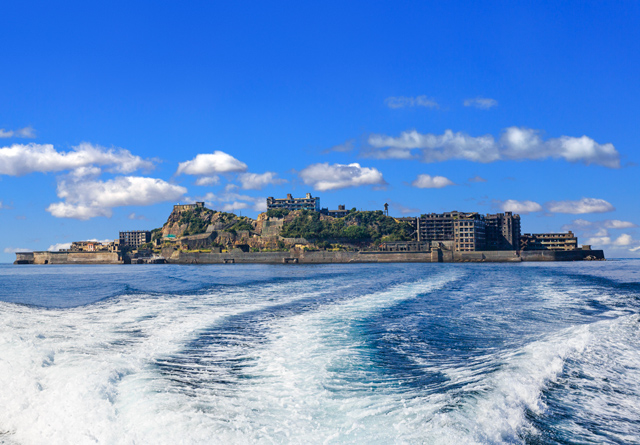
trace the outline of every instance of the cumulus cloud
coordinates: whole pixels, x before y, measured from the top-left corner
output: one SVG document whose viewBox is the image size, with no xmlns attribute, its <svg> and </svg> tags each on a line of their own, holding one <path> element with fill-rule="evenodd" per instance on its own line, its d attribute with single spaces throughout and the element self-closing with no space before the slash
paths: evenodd
<svg viewBox="0 0 640 445">
<path fill-rule="evenodd" d="M 82 168 L 96 169 L 92 166 L 105 166 L 110 172 L 127 173 L 140 169 L 150 169 L 154 167 L 152 162 L 133 155 L 128 150 L 117 148 L 108 149 L 103 147 L 86 143 L 82 143 L 67 152 L 59 152 L 50 144 L 32 144 L 15 144 L 9 147 L 0 147 L 0 175 L 20 176 L 34 172 L 56 172 L 68 170 L 75 170 L 82 172 Z"/>
<path fill-rule="evenodd" d="M 537 130 L 519 127 L 508 127 L 497 141 L 492 135 L 486 135 L 474 137 L 462 132 L 447 130 L 441 135 L 419 133 L 415 130 L 403 132 L 397 137 L 375 134 L 369 135 L 368 142 L 372 148 L 364 155 L 380 159 L 418 159 L 427 163 L 451 160 L 466 160 L 474 162 L 488 163 L 500 160 L 526 160 L 563 159 L 569 162 L 580 162 L 587 165 L 593 164 L 611 168 L 620 168 L 620 155 L 611 143 L 599 144 L 587 136 L 577 137 L 564 136 L 543 140 Z"/>
<path fill-rule="evenodd" d="M 7 247 L 3 249 L 4 253 L 6 253 L 11 254 L 19 252 L 31 252 L 32 250 L 33 249 L 21 248 Z"/>
<path fill-rule="evenodd" d="M 350 187 L 354 187 L 370 185 L 376 185 L 380 186 L 387 185 L 381 172 L 374 168 L 362 167 L 357 163 L 347 164 L 339 164 L 317 163 L 309 166 L 298 173 L 305 184 L 310 185 L 316 190 L 321 191 L 335 190 Z"/>
<path fill-rule="evenodd" d="M 615 220 L 589 221 L 582 219 L 577 219 L 561 227 L 563 231 L 571 230 L 579 230 L 592 232 L 596 233 L 604 229 L 617 229 L 634 228 L 638 226 L 632 222 L 627 221 Z"/>
<path fill-rule="evenodd" d="M 498 103 L 495 99 L 479 97 L 475 97 L 477 98 L 472 98 L 464 100 L 464 107 L 474 107 L 480 109 L 489 109 L 498 105 Z"/>
<path fill-rule="evenodd" d="M 390 108 L 395 109 L 407 107 L 417 107 L 415 106 L 430 108 L 439 108 L 439 104 L 434 100 L 429 98 L 425 95 L 419 95 L 421 96 L 411 97 L 400 96 L 398 97 L 390 97 L 385 100 L 385 104 Z"/>
<path fill-rule="evenodd" d="M 569 200 L 563 201 L 552 201 L 546 204 L 548 211 L 555 213 L 580 214 L 593 213 L 603 213 L 616 210 L 614 206 L 608 202 L 602 199 L 590 198 L 581 198 L 583 199 L 573 201 Z"/>
<path fill-rule="evenodd" d="M 442 176 L 431 176 L 427 174 L 421 174 L 410 184 L 414 187 L 419 188 L 442 188 L 448 186 L 455 185 L 455 183 L 447 178 Z"/>
<path fill-rule="evenodd" d="M 269 185 L 277 185 L 282 184 L 288 182 L 285 180 L 277 177 L 277 173 L 271 172 L 266 172 L 262 174 L 252 173 L 243 173 L 238 176 L 242 189 L 251 189 L 258 190 L 263 188 Z"/>
<path fill-rule="evenodd" d="M 55 252 L 60 250 L 63 249 L 65 250 L 70 248 L 71 246 L 71 242 L 67 242 L 69 243 L 58 243 L 51 245 L 47 248 L 47 251 L 50 251 Z"/>
<path fill-rule="evenodd" d="M 624 249 L 634 252 L 640 249 L 640 240 L 635 239 L 629 234 L 623 233 L 614 239 L 609 236 L 592 237 L 586 240 L 586 244 L 594 246 L 601 246 L 599 247 L 607 246 L 615 248 Z"/>
<path fill-rule="evenodd" d="M 535 212 L 538 212 L 543 210 L 542 206 L 538 203 L 533 201 L 528 200 L 520 201 L 511 199 L 504 201 L 498 201 L 498 206 L 500 210 L 505 211 L 522 214 L 527 214 Z"/>
<path fill-rule="evenodd" d="M 325 150 L 321 153 L 326 154 L 333 152 L 348 152 L 352 151 L 355 145 L 355 139 L 349 139 L 342 144 L 336 145 L 330 148 Z"/>
<path fill-rule="evenodd" d="M 250 209 L 259 212 L 263 212 L 267 210 L 265 197 L 256 197 L 230 192 L 224 192 L 217 195 L 213 193 L 208 193 L 201 197 L 195 198 L 196 201 L 204 201 L 208 207 L 226 212 L 233 212 L 245 209 Z"/>
<path fill-rule="evenodd" d="M 224 152 L 217 150 L 210 154 L 199 154 L 192 160 L 180 163 L 176 173 L 180 174 L 197 175 L 201 176 L 222 173 L 243 172 L 247 170 L 247 165 L 230 155 Z"/>
<path fill-rule="evenodd" d="M 10 130 L 0 129 L 0 138 L 35 138 L 36 136 L 35 131 L 32 127 L 28 126 L 21 129 L 14 130 Z"/>
<path fill-rule="evenodd" d="M 161 202 L 177 200 L 187 192 L 186 188 L 168 183 L 160 179 L 145 177 L 128 177 L 117 177 L 108 181 L 90 180 L 74 180 L 70 177 L 59 179 L 57 189 L 57 195 L 65 202 L 53 203 L 46 210 L 56 217 L 85 220 L 99 216 L 111 217 L 113 207 L 136 205 L 149 205 Z"/>
<path fill-rule="evenodd" d="M 220 182 L 220 178 L 217 176 L 206 176 L 202 177 L 199 177 L 195 182 L 196 185 L 201 186 L 205 186 L 216 185 Z"/>
<path fill-rule="evenodd" d="M 479 176 L 475 176 L 473 177 L 468 179 L 468 182 L 473 183 L 480 183 L 487 182 L 487 180 Z"/>
</svg>

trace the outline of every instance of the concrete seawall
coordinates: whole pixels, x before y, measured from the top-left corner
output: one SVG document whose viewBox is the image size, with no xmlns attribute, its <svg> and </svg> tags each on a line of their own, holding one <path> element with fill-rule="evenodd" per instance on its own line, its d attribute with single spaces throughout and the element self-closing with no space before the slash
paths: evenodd
<svg viewBox="0 0 640 445">
<path fill-rule="evenodd" d="M 17 253 L 15 264 L 104 264 L 123 264 L 123 261 L 117 252 L 50 252 L 39 252 Z"/>
<path fill-rule="evenodd" d="M 335 263 L 385 263 L 398 262 L 413 263 L 487 262 L 560 261 L 581 261 L 589 259 L 604 259 L 604 252 L 600 250 L 585 251 L 581 250 L 573 251 L 525 251 L 521 252 L 511 251 L 455 252 L 448 251 L 414 252 L 336 252 L 319 251 L 246 253 L 218 253 L 174 252 L 166 261 L 170 263 L 183 264 L 221 264 L 225 263 L 252 264 L 312 264 Z"/>
<path fill-rule="evenodd" d="M 600 250 L 548 251 L 494 251 L 458 252 L 436 250 L 429 252 L 386 252 L 368 251 L 352 252 L 342 251 L 336 252 L 326 251 L 256 252 L 209 253 L 175 251 L 169 256 L 164 257 L 167 263 L 178 264 L 312 264 L 339 263 L 440 263 L 465 262 L 579 261 L 593 259 L 604 259 L 604 252 Z M 30 252 L 16 254 L 16 264 L 124 264 L 123 258 L 116 252 Z"/>
</svg>

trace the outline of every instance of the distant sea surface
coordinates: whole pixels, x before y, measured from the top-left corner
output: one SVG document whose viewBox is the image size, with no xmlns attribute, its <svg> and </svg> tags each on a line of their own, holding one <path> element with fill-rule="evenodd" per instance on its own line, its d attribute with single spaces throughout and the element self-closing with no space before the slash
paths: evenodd
<svg viewBox="0 0 640 445">
<path fill-rule="evenodd" d="M 640 443 L 640 260 L 615 260 L 604 262 L 495 264 L 273 265 L 0 266 L 0 444 L 98 444 L 399 443 L 469 444 L 474 443 Z"/>
</svg>

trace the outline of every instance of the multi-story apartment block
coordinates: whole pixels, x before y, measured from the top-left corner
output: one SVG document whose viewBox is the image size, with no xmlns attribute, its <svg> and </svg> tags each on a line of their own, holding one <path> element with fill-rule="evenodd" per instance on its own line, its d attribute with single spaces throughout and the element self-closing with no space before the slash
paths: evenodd
<svg viewBox="0 0 640 445">
<path fill-rule="evenodd" d="M 123 232 L 119 232 L 119 244 L 120 248 L 124 248 L 129 247 L 136 248 L 143 244 L 149 243 L 151 240 L 151 231 L 125 231 Z"/>
<path fill-rule="evenodd" d="M 450 212 L 453 218 L 454 232 L 454 251 L 468 251 L 485 250 L 486 232 L 486 225 L 483 216 L 477 213 Z"/>
<path fill-rule="evenodd" d="M 307 209 L 305 210 L 320 211 L 320 197 L 312 197 L 310 193 L 307 193 L 305 198 L 293 198 L 291 194 L 287 194 L 287 198 L 283 199 L 278 199 L 271 197 L 267 197 L 267 210 L 276 209 L 299 210 Z"/>
<path fill-rule="evenodd" d="M 485 217 L 486 233 L 486 239 L 485 250 L 520 250 L 520 245 L 521 229 L 520 216 L 511 212 L 504 212 L 506 213 L 488 214 Z"/>
<path fill-rule="evenodd" d="M 551 233 L 529 234 L 523 234 L 520 239 L 521 245 L 521 250 L 576 250 L 578 247 L 578 241 L 576 236 L 570 231 L 566 233 Z"/>
<path fill-rule="evenodd" d="M 418 242 L 440 242 L 450 246 L 451 249 L 457 251 L 467 251 L 484 250 L 485 246 L 485 222 L 483 216 L 477 213 L 470 213 L 454 211 L 440 214 L 433 213 L 429 214 L 424 214 L 418 218 L 404 217 L 397 220 L 409 223 L 415 232 L 414 238 Z"/>
</svg>

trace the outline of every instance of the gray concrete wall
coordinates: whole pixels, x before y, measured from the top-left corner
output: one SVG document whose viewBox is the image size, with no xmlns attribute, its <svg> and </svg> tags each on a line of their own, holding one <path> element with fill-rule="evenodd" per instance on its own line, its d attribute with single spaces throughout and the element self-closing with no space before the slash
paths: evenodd
<svg viewBox="0 0 640 445">
<path fill-rule="evenodd" d="M 226 263 L 251 264 L 283 264 L 287 263 L 310 264 L 337 263 L 371 263 L 416 262 L 426 263 L 435 262 L 509 262 L 532 261 L 580 261 L 591 257 L 595 259 L 604 259 L 603 250 L 547 251 L 523 251 L 519 254 L 515 251 L 458 252 L 435 250 L 431 252 L 386 252 L 310 251 L 207 253 L 171 251 L 167 249 L 166 253 L 171 255 L 165 257 L 169 263 L 182 264 L 222 264 Z M 32 252 L 32 253 L 16 253 L 16 264 L 123 264 L 116 252 Z"/>
<path fill-rule="evenodd" d="M 114 252 L 33 252 L 33 264 L 122 264 L 122 260 L 120 262 L 118 253 Z"/>
</svg>

